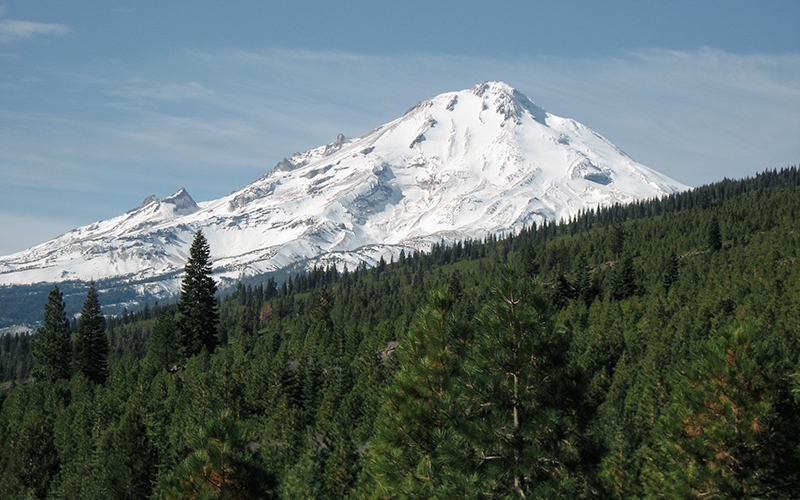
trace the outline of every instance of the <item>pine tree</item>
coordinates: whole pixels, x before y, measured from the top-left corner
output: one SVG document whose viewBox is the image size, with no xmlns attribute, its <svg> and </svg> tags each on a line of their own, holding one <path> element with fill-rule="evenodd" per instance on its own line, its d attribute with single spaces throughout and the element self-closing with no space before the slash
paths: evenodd
<svg viewBox="0 0 800 500">
<path fill-rule="evenodd" d="M 523 249 L 522 256 L 523 267 L 525 272 L 528 276 L 532 278 L 539 274 L 540 270 L 540 266 L 536 260 L 536 255 L 534 249 L 530 246 L 528 246 Z"/>
<path fill-rule="evenodd" d="M 626 246 L 626 232 L 622 224 L 621 220 L 617 219 L 611 229 L 610 244 L 611 253 L 615 257 L 619 258 L 622 254 Z"/>
<path fill-rule="evenodd" d="M 177 321 L 185 355 L 191 356 L 199 353 L 204 346 L 208 352 L 212 352 L 218 343 L 217 330 L 219 319 L 215 294 L 217 289 L 215 282 L 211 276 L 212 269 L 209 245 L 199 229 L 191 245 L 189 258 L 185 268 L 185 275 L 182 282 Z"/>
<path fill-rule="evenodd" d="M 722 241 L 718 218 L 713 214 L 709 227 L 708 234 L 708 242 L 709 248 L 713 251 L 719 251 L 722 247 Z"/>
<path fill-rule="evenodd" d="M 632 256 L 629 252 L 625 252 L 613 268 L 613 273 L 611 277 L 611 286 L 610 295 L 613 300 L 623 300 L 635 295 L 637 290 L 636 283 L 636 271 L 633 262 Z"/>
<path fill-rule="evenodd" d="M 670 287 L 679 279 L 679 262 L 674 252 L 670 252 L 667 258 L 662 276 L 662 283 L 665 289 L 669 291 Z"/>
<path fill-rule="evenodd" d="M 789 405 L 781 388 L 787 370 L 779 365 L 780 357 L 765 339 L 768 335 L 758 325 L 748 325 L 734 330 L 729 330 L 709 339 L 699 360 L 688 367 L 686 374 L 677 381 L 672 402 L 666 407 L 655 429 L 655 447 L 645 451 L 646 463 L 644 474 L 645 486 L 651 498 L 793 498 L 798 490 L 797 459 L 800 454 L 795 441 L 780 431 L 785 421 L 796 419 L 796 409 Z"/>
<path fill-rule="evenodd" d="M 158 463 L 157 453 L 150 440 L 151 431 L 144 421 L 144 410 L 138 405 L 129 403 L 125 412 L 116 424 L 106 429 L 99 441 L 98 452 L 105 456 L 100 465 L 100 476 L 105 495 L 116 500 L 131 500 L 148 498 L 152 492 L 152 480 L 158 471 L 156 467 Z"/>
<path fill-rule="evenodd" d="M 272 499 L 276 481 L 265 469 L 257 453 L 257 443 L 247 441 L 239 423 L 226 410 L 209 422 L 207 426 L 191 441 L 195 451 L 163 478 L 160 484 L 161 498 L 174 499 L 193 499 L 197 498 L 222 499 Z"/>
<path fill-rule="evenodd" d="M 386 388 L 384 405 L 375 423 L 375 430 L 365 461 L 366 465 L 362 479 L 363 497 L 371 499 L 396 498 L 464 498 L 471 486 L 469 478 L 462 477 L 459 468 L 453 467 L 452 457 L 470 455 L 463 451 L 464 442 L 456 431 L 453 395 L 456 391 L 457 377 L 464 345 L 464 327 L 450 317 L 453 300 L 446 288 L 431 293 L 428 305 L 418 314 L 415 322 L 397 350 L 399 367 L 395 377 Z"/>
<path fill-rule="evenodd" d="M 448 284 L 448 290 L 453 299 L 457 301 L 463 296 L 463 287 L 461 283 L 460 273 L 456 270 L 451 273 L 450 278 Z"/>
<path fill-rule="evenodd" d="M 44 325 L 37 330 L 37 334 L 33 341 L 33 354 L 35 366 L 31 376 L 43 380 L 69 379 L 71 372 L 71 361 L 70 326 L 65 311 L 65 306 L 62 295 L 57 285 L 50 293 L 44 311 Z"/>
<path fill-rule="evenodd" d="M 493 288 L 488 307 L 477 319 L 477 327 L 457 385 L 463 414 L 459 427 L 464 439 L 473 448 L 471 460 L 454 460 L 454 467 L 464 469 L 463 474 L 477 473 L 481 476 L 472 490 L 480 498 L 555 498 L 555 489 L 565 496 L 566 459 L 576 451 L 564 434 L 564 419 L 561 414 L 567 409 L 566 362 L 567 339 L 561 330 L 555 328 L 549 316 L 550 307 L 538 286 L 529 277 L 521 277 L 511 268 L 506 268 L 503 276 Z"/>
<path fill-rule="evenodd" d="M 446 289 L 436 291 L 398 349 L 399 370 L 385 392 L 386 402 L 376 422 L 361 484 L 364 498 L 551 498 L 560 495 L 569 496 L 567 463 L 577 454 L 565 430 L 569 399 L 566 387 L 566 337 L 554 327 L 549 317 L 549 307 L 541 291 L 530 279 L 509 268 L 493 291 L 491 302 L 472 329 L 452 313 L 453 298 Z"/>
<path fill-rule="evenodd" d="M 2 407 L 2 413 L 0 421 L 0 443 L 5 444 L 0 450 L 0 499 L 47 499 L 48 490 L 62 466 L 54 436 L 54 425 L 67 401 L 63 390 L 56 384 L 38 384 L 23 386 L 9 394 Z"/>
<path fill-rule="evenodd" d="M 167 370 L 171 369 L 179 361 L 180 344 L 180 340 L 177 335 L 173 314 L 169 310 L 163 309 L 156 321 L 150 340 L 150 344 L 144 363 L 156 371 Z"/>
<path fill-rule="evenodd" d="M 589 273 L 589 270 L 585 255 L 582 252 L 579 256 L 577 263 L 577 272 L 578 276 L 576 284 L 577 288 L 577 293 L 587 307 L 590 306 L 597 294 L 596 286 L 592 278 Z"/>
<path fill-rule="evenodd" d="M 75 370 L 84 374 L 88 379 L 100 384 L 105 382 L 107 375 L 107 359 L 109 351 L 109 345 L 105 330 L 105 319 L 101 310 L 98 295 L 95 289 L 94 282 L 91 282 L 78 323 L 77 331 L 73 346 L 73 358 Z"/>
</svg>

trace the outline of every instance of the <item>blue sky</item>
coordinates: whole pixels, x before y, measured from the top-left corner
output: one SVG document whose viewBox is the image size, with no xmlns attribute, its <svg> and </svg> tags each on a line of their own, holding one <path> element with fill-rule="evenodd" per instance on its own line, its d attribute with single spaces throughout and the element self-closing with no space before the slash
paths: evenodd
<svg viewBox="0 0 800 500">
<path fill-rule="evenodd" d="M 237 1 L 10 1 L 0 2 L 0 254 L 12 253 L 43 242 L 80 225 L 116 216 L 139 205 L 147 195 L 168 196 L 184 186 L 198 202 L 219 198 L 258 178 L 284 157 L 333 141 L 338 133 L 357 137 L 399 116 L 417 102 L 443 92 L 468 88 L 484 80 L 505 80 L 552 113 L 580 121 L 612 141 L 638 161 L 690 186 L 752 175 L 763 170 L 799 164 L 800 143 L 800 1 L 551 2 L 519 1 L 469 2 Z"/>
</svg>

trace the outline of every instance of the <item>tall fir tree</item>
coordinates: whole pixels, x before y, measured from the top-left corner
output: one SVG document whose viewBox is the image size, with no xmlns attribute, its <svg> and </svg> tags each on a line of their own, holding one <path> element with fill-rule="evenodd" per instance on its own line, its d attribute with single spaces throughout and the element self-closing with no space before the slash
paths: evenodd
<svg viewBox="0 0 800 500">
<path fill-rule="evenodd" d="M 71 334 L 69 322 L 66 316 L 63 296 L 57 285 L 49 294 L 44 310 L 44 325 L 37 330 L 37 334 L 33 341 L 33 354 L 35 365 L 31 376 L 41 380 L 49 380 L 68 379 L 71 374 Z"/>
<path fill-rule="evenodd" d="M 452 313 L 453 298 L 447 289 L 436 290 L 398 349 L 398 371 L 387 387 L 384 405 L 375 423 L 375 431 L 365 462 L 360 497 L 371 499 L 400 498 L 548 498 L 574 497 L 568 467 L 578 454 L 568 434 L 569 393 L 566 366 L 567 336 L 553 325 L 548 304 L 539 286 L 509 267 L 493 291 L 487 308 L 470 326 Z"/>
<path fill-rule="evenodd" d="M 177 322 L 185 355 L 190 356 L 197 354 L 205 347 L 208 352 L 212 352 L 218 343 L 217 333 L 219 318 L 215 294 L 217 290 L 215 282 L 211 276 L 212 268 L 210 257 L 210 248 L 202 232 L 198 230 L 191 246 L 189 258 L 185 268 L 185 274 L 181 288 L 181 296 L 178 305 L 178 313 Z"/>
<path fill-rule="evenodd" d="M 73 359 L 75 371 L 83 373 L 88 379 L 99 384 L 104 383 L 107 377 L 107 359 L 109 351 L 109 343 L 105 331 L 106 323 L 100 305 L 94 282 L 91 282 L 81 313 L 73 346 Z"/>
<path fill-rule="evenodd" d="M 616 258 L 618 258 L 622 255 L 626 245 L 626 239 L 627 235 L 621 221 L 618 217 L 611 228 L 610 243 L 611 254 Z"/>
<path fill-rule="evenodd" d="M 662 283 L 666 291 L 668 292 L 670 288 L 679 278 L 679 264 L 678 259 L 674 252 L 670 252 L 667 256 L 662 275 Z"/>
</svg>

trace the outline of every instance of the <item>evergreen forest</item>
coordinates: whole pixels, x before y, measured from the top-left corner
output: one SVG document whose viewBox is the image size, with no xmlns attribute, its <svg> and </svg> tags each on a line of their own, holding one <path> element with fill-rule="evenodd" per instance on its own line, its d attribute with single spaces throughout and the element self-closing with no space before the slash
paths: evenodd
<svg viewBox="0 0 800 500">
<path fill-rule="evenodd" d="M 518 234 L 435 246 L 429 253 L 413 252 L 368 269 L 317 268 L 283 281 L 243 282 L 225 296 L 217 293 L 207 244 L 199 232 L 190 250 L 180 302 L 104 318 L 100 310 L 104 298 L 90 285 L 77 321 L 70 320 L 57 286 L 42 306 L 43 326 L 33 335 L 4 336 L 0 342 L 0 498 L 7 499 L 249 499 L 462 499 L 800 498 L 800 196 L 800 175 L 792 167 L 741 180 L 726 180 L 669 197 L 589 211 L 568 222 L 528 228 Z"/>
</svg>

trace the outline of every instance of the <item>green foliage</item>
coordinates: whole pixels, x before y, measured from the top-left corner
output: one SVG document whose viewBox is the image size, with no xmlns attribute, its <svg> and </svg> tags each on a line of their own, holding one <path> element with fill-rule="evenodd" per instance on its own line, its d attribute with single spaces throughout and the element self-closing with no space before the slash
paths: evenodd
<svg viewBox="0 0 800 500">
<path fill-rule="evenodd" d="M 4 335 L 0 337 L 0 381 L 7 382 L 23 380 L 28 378 L 34 364 L 32 353 L 32 343 L 33 335 L 26 333 L 22 333 L 15 335 Z"/>
<path fill-rule="evenodd" d="M 669 291 L 670 287 L 679 280 L 679 263 L 674 251 L 668 253 L 664 266 L 664 271 L 662 275 L 662 283 L 666 291 Z"/>
<path fill-rule="evenodd" d="M 164 310 L 157 319 L 150 338 L 150 344 L 144 361 L 145 365 L 156 371 L 172 369 L 180 359 L 181 342 L 172 313 L 168 310 Z"/>
<path fill-rule="evenodd" d="M 527 278 L 507 268 L 491 292 L 489 305 L 473 322 L 467 323 L 453 316 L 453 297 L 447 290 L 435 291 L 398 350 L 399 369 L 387 389 L 386 402 L 378 419 L 368 458 L 364 496 L 371 498 L 465 498 L 524 497 L 545 494 L 567 494 L 566 464 L 575 453 L 570 444 L 566 414 L 570 409 L 566 371 L 566 337 L 550 322 L 550 308 L 543 293 Z"/>
<path fill-rule="evenodd" d="M 104 492 L 109 498 L 134 500 L 148 497 L 152 491 L 152 482 L 157 473 L 157 452 L 149 438 L 146 416 L 139 406 L 129 405 L 114 426 L 109 427 L 99 439 L 97 454 L 105 458 L 100 464 L 100 474 Z"/>
<path fill-rule="evenodd" d="M 375 425 L 375 435 L 370 443 L 365 494 L 366 498 L 453 498 L 463 496 L 466 492 L 462 471 L 455 466 L 459 458 L 472 459 L 457 426 L 456 413 L 457 378 L 460 371 L 460 360 L 466 340 L 463 326 L 453 321 L 451 314 L 453 299 L 447 289 L 432 291 L 427 305 L 419 314 L 408 334 L 397 350 L 399 370 L 387 388 L 384 397 L 386 401 Z"/>
<path fill-rule="evenodd" d="M 0 498 L 160 498 L 197 489 L 198 497 L 224 494 L 290 498 L 645 498 L 693 496 L 787 498 L 800 489 L 796 464 L 800 461 L 800 389 L 800 178 L 794 168 L 741 181 L 726 181 L 667 198 L 589 211 L 567 224 L 530 227 L 511 237 L 435 245 L 429 253 L 413 252 L 373 269 L 314 268 L 307 273 L 239 285 L 207 316 L 223 344 L 183 356 L 179 324 L 186 315 L 170 304 L 107 319 L 109 349 L 106 383 L 96 384 L 80 371 L 69 380 L 28 379 L 33 360 L 30 335 L 6 336 L 0 339 Z M 714 216 L 724 232 L 724 245 L 712 252 L 708 237 Z"/>
<path fill-rule="evenodd" d="M 90 380 L 99 384 L 104 383 L 107 377 L 107 360 L 109 349 L 108 341 L 105 331 L 105 318 L 101 310 L 98 296 L 92 281 L 78 321 L 78 326 L 73 345 L 73 361 L 75 371 L 82 373 Z"/>
<path fill-rule="evenodd" d="M 610 290 L 610 297 L 615 300 L 622 300 L 632 297 L 637 291 L 636 276 L 636 272 L 633 261 L 633 256 L 629 253 L 624 253 L 620 259 L 615 263 L 611 277 Z"/>
<path fill-rule="evenodd" d="M 0 434 L 3 447 L 0 456 L 0 498 L 45 498 L 55 475 L 59 472 L 61 465 L 57 447 L 53 435 L 55 421 L 65 404 L 65 397 L 61 383 L 51 383 L 46 381 L 32 386 L 22 386 L 5 400 L 2 410 L 3 419 Z"/>
<path fill-rule="evenodd" d="M 193 438 L 191 445 L 194 451 L 167 475 L 162 480 L 160 485 L 161 497 L 168 499 L 234 499 L 238 500 L 271 498 L 274 481 L 264 469 L 257 456 L 257 443 L 248 443 L 239 425 L 229 412 L 225 411 L 218 416 L 211 417 L 206 427 Z"/>
<path fill-rule="evenodd" d="M 216 285 L 211 275 L 212 270 L 209 246 L 202 232 L 198 230 L 190 248 L 189 258 L 185 267 L 185 274 L 181 287 L 181 296 L 178 305 L 178 313 L 177 322 L 181 337 L 185 356 L 197 355 L 203 348 L 212 353 L 218 343 L 217 330 L 219 319 L 216 300 Z"/>
<path fill-rule="evenodd" d="M 511 497 L 526 498 L 530 495 L 555 495 L 544 483 L 558 483 L 567 472 L 567 463 L 574 451 L 569 441 L 567 414 L 571 411 L 565 353 L 568 343 L 565 332 L 554 327 L 551 317 L 551 308 L 544 295 L 530 279 L 522 278 L 511 269 L 506 269 L 493 289 L 487 309 L 477 318 L 476 331 L 467 353 L 460 385 L 464 418 L 461 425 L 478 461 L 474 470 L 480 474 L 475 488 L 487 497 Z"/>
<path fill-rule="evenodd" d="M 96 451 L 99 437 L 103 429 L 101 422 L 107 407 L 104 407 L 102 397 L 103 392 L 102 387 L 89 380 L 84 374 L 79 372 L 70 380 L 69 393 L 69 404 L 57 415 L 53 430 L 55 445 L 60 463 L 60 469 L 51 486 L 49 496 L 57 498 L 71 498 L 94 499 L 102 498 L 102 487 Z"/>
<path fill-rule="evenodd" d="M 43 326 L 39 328 L 33 342 L 33 356 L 35 365 L 31 375 L 39 380 L 49 380 L 68 379 L 71 374 L 71 332 L 69 323 L 67 319 L 62 295 L 58 287 L 54 287 L 49 296 L 45 305 Z"/>
<path fill-rule="evenodd" d="M 709 249 L 713 251 L 719 251 L 722 247 L 722 240 L 720 231 L 719 222 L 716 216 L 717 215 L 713 215 L 710 220 L 708 232 L 708 245 Z"/>
<path fill-rule="evenodd" d="M 654 430 L 654 448 L 647 453 L 644 470 L 645 488 L 650 498 L 696 497 L 701 498 L 754 498 L 790 495 L 797 492 L 785 488 L 788 483 L 796 487 L 798 455 L 796 444 L 784 442 L 786 434 L 778 431 L 790 421 L 797 426 L 797 407 L 781 408 L 783 391 L 787 384 L 785 367 L 779 367 L 780 359 L 771 349 L 761 328 L 757 326 L 745 326 L 710 338 L 697 364 L 693 364 L 676 383 L 671 403 L 666 408 Z"/>
</svg>

